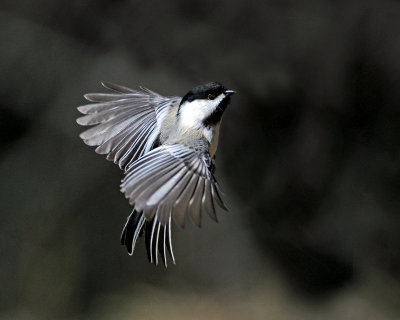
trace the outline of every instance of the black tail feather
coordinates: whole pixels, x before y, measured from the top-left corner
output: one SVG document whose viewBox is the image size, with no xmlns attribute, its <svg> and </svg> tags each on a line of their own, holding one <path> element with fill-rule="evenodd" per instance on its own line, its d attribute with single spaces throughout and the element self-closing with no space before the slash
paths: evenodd
<svg viewBox="0 0 400 320">
<path fill-rule="evenodd" d="M 144 220 L 141 213 L 140 213 L 135 210 L 134 209 L 129 217 L 128 217 L 120 238 L 121 245 L 125 245 L 129 254 L 132 255 L 134 250 L 137 238 L 139 236 L 143 233 Z"/>
<path fill-rule="evenodd" d="M 138 216 L 135 211 L 128 217 L 128 218 L 122 233 L 121 235 L 121 239 L 120 240 L 122 245 L 126 245 L 129 253 L 133 252 L 132 251 L 131 244 L 127 243 L 128 238 L 129 239 L 133 239 L 133 235 L 135 230 L 135 223 L 138 219 Z"/>
</svg>

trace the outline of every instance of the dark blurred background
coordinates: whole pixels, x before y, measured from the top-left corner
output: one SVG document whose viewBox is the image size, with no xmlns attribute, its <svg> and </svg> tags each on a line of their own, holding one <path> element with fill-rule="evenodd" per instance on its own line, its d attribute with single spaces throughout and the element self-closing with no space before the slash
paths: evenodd
<svg viewBox="0 0 400 320">
<path fill-rule="evenodd" d="M 131 1 L 3 0 L 0 5 L 0 161 L 2 210 L 0 216 L 0 319 L 398 319 L 400 315 L 400 125 L 400 2 L 387 0 L 313 1 Z M 205 216 L 201 231 L 189 223 L 183 231 L 176 227 L 173 233 L 177 265 L 165 268 L 148 264 L 142 240 L 131 258 L 119 244 L 119 234 L 131 209 L 118 188 L 123 173 L 80 141 L 76 107 L 84 103 L 82 93 L 103 91 L 99 81 L 111 81 L 135 88 L 141 84 L 164 95 L 182 95 L 196 85 L 216 80 L 237 91 L 224 118 L 217 161 L 217 176 L 225 192 L 231 213 L 220 212 L 220 224 L 215 224 Z"/>
</svg>

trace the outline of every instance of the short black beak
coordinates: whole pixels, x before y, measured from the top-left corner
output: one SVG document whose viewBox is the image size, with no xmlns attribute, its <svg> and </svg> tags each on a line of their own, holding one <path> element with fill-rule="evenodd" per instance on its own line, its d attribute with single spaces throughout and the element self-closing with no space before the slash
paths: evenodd
<svg viewBox="0 0 400 320">
<path fill-rule="evenodd" d="M 225 96 L 230 96 L 234 94 L 236 92 L 232 90 L 227 90 L 224 92 Z"/>
</svg>

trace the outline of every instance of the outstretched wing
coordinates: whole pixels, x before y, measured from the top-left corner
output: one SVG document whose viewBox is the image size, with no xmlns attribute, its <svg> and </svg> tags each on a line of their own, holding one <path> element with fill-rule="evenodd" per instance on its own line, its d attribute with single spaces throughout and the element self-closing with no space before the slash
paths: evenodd
<svg viewBox="0 0 400 320">
<path fill-rule="evenodd" d="M 217 221 L 215 208 L 216 204 L 222 208 L 227 210 L 221 198 L 218 185 L 213 175 L 209 169 L 212 162 L 208 152 L 200 152 L 188 147 L 179 144 L 163 145 L 151 151 L 127 167 L 125 176 L 121 185 L 121 190 L 132 205 L 135 211 L 140 213 L 141 219 L 132 225 L 132 237 L 127 237 L 124 229 L 123 234 L 123 244 L 127 245 L 128 251 L 132 252 L 138 235 L 147 221 L 150 230 L 146 230 L 146 243 L 150 261 L 157 263 L 157 246 L 164 260 L 165 256 L 160 248 L 171 248 L 170 252 L 173 257 L 170 241 L 170 230 L 171 216 L 179 226 L 184 227 L 186 213 L 190 216 L 195 224 L 200 226 L 202 212 L 207 212 L 212 219 Z M 166 231 L 162 232 L 163 238 L 159 243 L 160 230 L 169 230 L 169 235 Z M 165 244 L 166 239 L 170 242 Z"/>
<path fill-rule="evenodd" d="M 154 148 L 158 146 L 158 141 L 161 125 L 169 109 L 180 102 L 181 97 L 165 97 L 158 94 L 145 88 L 141 88 L 141 91 L 135 90 L 111 83 L 103 82 L 104 87 L 112 90 L 117 93 L 92 93 L 84 95 L 86 99 L 94 103 L 85 105 L 78 107 L 78 111 L 86 115 L 77 119 L 78 124 L 87 126 L 91 125 L 95 126 L 83 132 L 80 136 L 87 145 L 92 146 L 97 146 L 95 151 L 100 154 L 107 154 L 107 159 L 119 165 L 120 169 L 124 169 L 130 164 Z"/>
</svg>

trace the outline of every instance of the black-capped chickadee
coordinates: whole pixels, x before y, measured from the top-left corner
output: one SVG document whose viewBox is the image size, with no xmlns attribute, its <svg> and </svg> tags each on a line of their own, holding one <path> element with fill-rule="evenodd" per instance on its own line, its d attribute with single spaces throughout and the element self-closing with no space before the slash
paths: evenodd
<svg viewBox="0 0 400 320">
<path fill-rule="evenodd" d="M 149 262 L 158 264 L 158 251 L 161 256 L 165 266 L 167 266 L 167 250 L 175 264 L 171 240 L 171 217 L 179 226 L 183 227 L 186 213 L 190 216 L 195 224 L 200 226 L 202 212 L 207 212 L 212 219 L 217 221 L 215 205 L 227 210 L 222 200 L 217 182 L 213 175 L 215 154 L 218 144 L 219 130 L 222 116 L 234 91 L 228 90 L 218 83 L 212 82 L 193 88 L 183 98 L 174 96 L 165 97 L 143 87 L 139 91 L 118 85 L 104 82 L 103 86 L 114 91 L 114 93 L 91 93 L 83 96 L 92 103 L 78 107 L 79 111 L 86 115 L 77 119 L 79 125 L 96 125 L 79 135 L 88 146 L 97 146 L 95 151 L 100 154 L 107 154 L 107 159 L 117 164 L 126 173 L 121 185 L 121 191 L 133 206 L 133 210 L 124 227 L 121 236 L 121 244 L 126 246 L 128 253 L 132 254 L 138 237 L 144 233 Z"/>
</svg>

